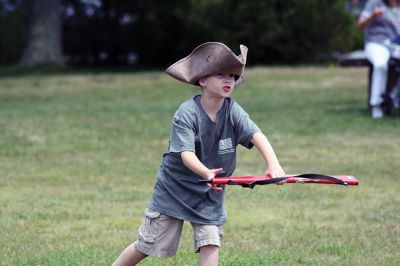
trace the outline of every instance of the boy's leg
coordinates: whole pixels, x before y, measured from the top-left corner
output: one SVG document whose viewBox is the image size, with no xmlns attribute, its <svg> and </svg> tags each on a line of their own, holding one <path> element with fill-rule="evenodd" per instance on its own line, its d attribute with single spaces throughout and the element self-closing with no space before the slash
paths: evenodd
<svg viewBox="0 0 400 266">
<path fill-rule="evenodd" d="M 200 265 L 218 265 L 219 255 L 219 249 L 221 245 L 221 239 L 223 236 L 223 231 L 222 226 L 214 225 L 204 225 L 192 223 L 192 225 L 194 232 L 194 241 L 195 239 L 194 248 L 195 252 L 200 252 Z"/>
<path fill-rule="evenodd" d="M 149 256 L 154 256 L 163 257 L 174 256 L 178 247 L 183 224 L 183 220 L 174 218 L 149 209 L 146 209 L 139 231 L 137 241 L 126 248 L 112 265 L 135 265 L 146 257 Z"/>
<path fill-rule="evenodd" d="M 147 256 L 147 255 L 139 251 L 137 251 L 133 244 L 131 244 L 125 249 L 112 265 L 113 266 L 126 266 L 135 265 L 138 263 Z"/>
<path fill-rule="evenodd" d="M 200 266 L 214 266 L 218 265 L 219 257 L 219 246 L 209 245 L 208 246 L 204 246 L 200 248 Z"/>
<path fill-rule="evenodd" d="M 136 250 L 141 252 L 150 256 L 163 257 L 169 257 L 175 255 L 178 247 L 183 225 L 183 220 L 177 219 L 157 212 L 150 209 L 146 209 L 142 224 L 139 230 L 137 241 L 133 244 Z"/>
</svg>

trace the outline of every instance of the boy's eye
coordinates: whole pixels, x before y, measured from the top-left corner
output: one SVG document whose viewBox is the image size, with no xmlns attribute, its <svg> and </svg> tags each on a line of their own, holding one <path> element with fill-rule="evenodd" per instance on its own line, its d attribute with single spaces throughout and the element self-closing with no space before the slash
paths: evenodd
<svg viewBox="0 0 400 266">
<path fill-rule="evenodd" d="M 218 76 L 216 77 L 223 78 L 227 77 L 232 78 L 236 78 L 236 75 L 234 74 L 226 74 L 220 73 L 215 75 Z"/>
</svg>

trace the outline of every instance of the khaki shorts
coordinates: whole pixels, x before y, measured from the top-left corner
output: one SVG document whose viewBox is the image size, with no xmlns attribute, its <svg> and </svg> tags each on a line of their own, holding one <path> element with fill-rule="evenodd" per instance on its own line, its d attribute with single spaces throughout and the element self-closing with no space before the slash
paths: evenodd
<svg viewBox="0 0 400 266">
<path fill-rule="evenodd" d="M 183 226 L 183 220 L 174 218 L 149 209 L 146 209 L 144 217 L 138 234 L 138 238 L 134 245 L 137 250 L 147 255 L 151 256 L 166 257 L 173 256 L 176 254 Z M 221 246 L 221 239 L 223 236 L 223 231 L 222 226 L 212 225 L 204 225 L 191 223 L 194 233 L 194 251 L 198 253 L 201 247 L 209 245 Z"/>
</svg>

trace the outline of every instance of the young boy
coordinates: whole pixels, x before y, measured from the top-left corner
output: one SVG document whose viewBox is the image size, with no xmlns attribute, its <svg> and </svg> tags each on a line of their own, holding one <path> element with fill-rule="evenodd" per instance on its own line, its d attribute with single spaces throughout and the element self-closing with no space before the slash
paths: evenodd
<svg viewBox="0 0 400 266">
<path fill-rule="evenodd" d="M 266 175 L 273 178 L 285 175 L 269 142 L 265 136 L 248 115 L 230 96 L 236 86 L 244 82 L 243 75 L 248 48 L 240 45 L 241 55 L 237 56 L 224 44 L 215 42 L 207 42 L 195 48 L 192 53 L 169 67 L 166 72 L 180 81 L 201 87 L 203 93 L 183 102 L 173 117 L 170 141 L 168 150 L 163 156 L 152 198 L 146 210 L 139 232 L 137 241 L 126 248 L 113 265 L 134 265 L 148 256 L 174 256 L 176 253 L 184 220 L 192 223 L 195 241 L 194 246 L 195 252 L 200 252 L 200 265 L 217 265 L 221 240 L 223 235 L 222 226 L 226 221 L 226 212 L 224 208 L 224 187 L 212 187 L 198 183 L 199 178 L 212 179 L 218 175 L 229 176 L 234 172 L 236 161 L 236 146 L 240 144 L 250 149 L 254 144 L 265 160 L 267 167 Z"/>
</svg>

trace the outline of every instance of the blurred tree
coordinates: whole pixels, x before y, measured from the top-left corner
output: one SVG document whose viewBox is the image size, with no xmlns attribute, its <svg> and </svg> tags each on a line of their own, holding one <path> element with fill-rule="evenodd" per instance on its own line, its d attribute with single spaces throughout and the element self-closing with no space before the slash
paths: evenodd
<svg viewBox="0 0 400 266">
<path fill-rule="evenodd" d="M 137 56 L 138 63 L 147 66 L 164 66 L 168 63 L 176 59 L 178 54 L 184 49 L 187 54 L 187 49 L 193 42 L 189 35 L 186 35 L 188 13 L 193 6 L 190 0 L 148 1 L 150 0 L 136 0 L 134 6 L 134 13 L 135 23 L 132 25 L 132 29 L 130 37 L 134 38 L 133 48 Z M 198 29 L 194 28 L 192 30 L 196 31 Z"/>
<path fill-rule="evenodd" d="M 61 42 L 61 16 L 60 12 L 61 6 L 61 0 L 30 0 L 29 27 L 27 37 L 27 44 L 19 65 L 26 66 L 33 66 L 41 64 L 47 64 L 64 65 Z"/>
<path fill-rule="evenodd" d="M 249 61 L 259 64 L 269 64 L 273 63 L 286 64 L 313 62 L 321 62 L 328 59 L 332 52 L 350 50 L 360 45 L 358 36 L 361 34 L 356 30 L 354 19 L 351 15 L 345 12 L 343 0 L 309 0 L 305 1 L 293 0 L 271 0 L 267 1 L 257 1 L 241 2 L 234 11 L 232 18 L 232 31 L 230 35 L 235 37 L 234 42 L 242 42 L 249 45 L 251 51 L 249 55 Z"/>
<path fill-rule="evenodd" d="M 350 14 L 345 11 L 343 0 L 330 1 L 318 0 L 298 1 L 293 0 L 289 1 L 284 1 L 287 5 L 281 13 L 281 20 L 284 36 L 282 40 L 278 42 L 278 48 L 282 57 L 282 61 L 290 63 L 301 62 L 319 62 L 327 59 L 332 52 L 348 50 L 358 45 L 354 35 L 358 33 L 356 29 L 354 19 Z"/>
<path fill-rule="evenodd" d="M 133 53 L 136 37 L 134 36 L 133 25 L 136 21 L 136 10 L 134 1 L 122 0 L 117 1 L 103 0 L 65 1 L 63 12 L 63 32 L 64 36 L 63 41 L 64 50 L 69 63 L 84 65 L 122 65 L 127 64 L 131 53 Z M 130 60 L 134 60 L 131 55 Z"/>
<path fill-rule="evenodd" d="M 280 13 L 286 11 L 285 9 L 279 10 L 275 2 L 283 2 L 281 1 L 258 1 L 240 2 L 232 12 L 230 39 L 237 46 L 242 43 L 248 46 L 250 50 L 248 57 L 249 63 L 264 62 L 273 63 L 280 62 L 279 58 L 282 58 L 282 54 L 278 53 L 280 45 L 287 45 L 284 43 L 280 43 L 279 38 L 282 38 L 285 34 L 282 24 L 280 21 Z"/>
<path fill-rule="evenodd" d="M 18 61 L 21 57 L 24 47 L 24 41 L 26 29 L 27 21 L 26 17 L 27 11 L 27 6 L 26 2 L 19 0 L 0 0 L 0 65 L 12 64 Z"/>
<path fill-rule="evenodd" d="M 238 52 L 239 44 L 246 44 L 250 49 L 249 64 L 281 64 L 318 63 L 328 60 L 331 52 L 346 51 L 362 47 L 362 33 L 355 29 L 355 19 L 350 13 L 345 11 L 345 0 L 284 0 L 255 0 L 249 1 L 227 0 L 170 0 L 166 1 L 150 0 L 38 0 L 25 1 L 21 0 L 0 0 L 0 63 L 12 60 L 10 56 L 21 50 L 23 24 L 26 20 L 20 8 L 13 10 L 3 3 L 26 3 L 18 7 L 31 5 L 26 46 L 21 65 L 32 65 L 43 63 L 63 64 L 62 47 L 66 64 L 75 65 L 106 66 L 134 65 L 140 67 L 166 67 L 177 59 L 186 55 L 196 46 L 203 42 L 210 41 L 224 42 Z"/>
</svg>

